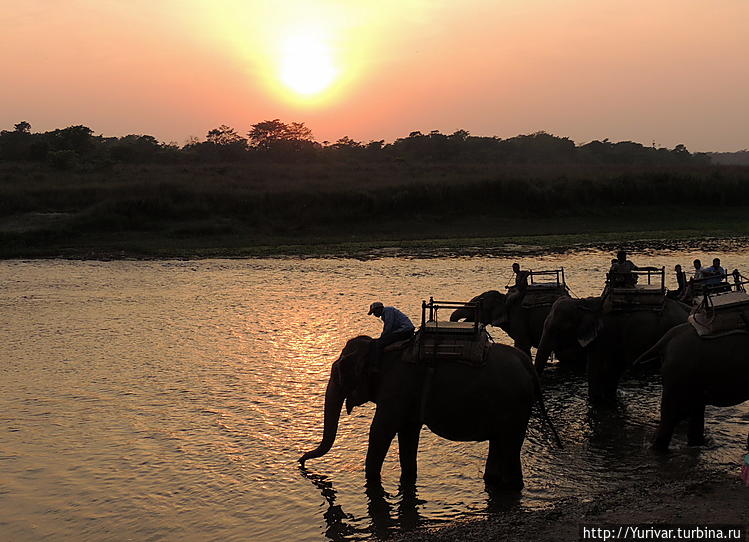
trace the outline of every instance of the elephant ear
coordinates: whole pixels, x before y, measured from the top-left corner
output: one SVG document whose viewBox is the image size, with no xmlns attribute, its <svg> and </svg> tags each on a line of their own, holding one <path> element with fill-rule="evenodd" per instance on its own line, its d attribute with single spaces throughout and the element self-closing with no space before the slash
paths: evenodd
<svg viewBox="0 0 749 542">
<path fill-rule="evenodd" d="M 349 350 L 344 348 L 344 352 L 337 362 L 334 370 L 337 376 L 338 382 L 343 392 L 346 396 L 346 409 L 349 414 L 355 406 L 359 406 L 365 403 L 370 399 L 369 395 L 369 383 L 367 366 L 370 356 L 371 342 Z"/>
<path fill-rule="evenodd" d="M 584 348 L 590 344 L 597 338 L 598 334 L 602 328 L 602 319 L 595 313 L 590 312 L 583 315 L 577 331 L 577 339 L 580 346 Z"/>
<path fill-rule="evenodd" d="M 481 302 L 481 308 L 480 321 L 484 324 L 490 324 L 501 317 L 504 307 L 505 295 L 495 290 L 492 290 L 485 292 L 470 301 L 475 302 Z"/>
</svg>

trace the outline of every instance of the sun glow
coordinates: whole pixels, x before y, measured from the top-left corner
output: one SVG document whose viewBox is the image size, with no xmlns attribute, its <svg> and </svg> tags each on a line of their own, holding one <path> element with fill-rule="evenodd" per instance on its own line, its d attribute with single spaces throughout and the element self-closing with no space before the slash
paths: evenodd
<svg viewBox="0 0 749 542">
<path fill-rule="evenodd" d="M 322 37 L 311 32 L 292 35 L 288 37 L 283 44 L 279 72 L 280 80 L 287 88 L 300 95 L 307 96 L 315 96 L 327 90 L 337 79 L 339 72 L 335 65 L 331 48 Z"/>
</svg>

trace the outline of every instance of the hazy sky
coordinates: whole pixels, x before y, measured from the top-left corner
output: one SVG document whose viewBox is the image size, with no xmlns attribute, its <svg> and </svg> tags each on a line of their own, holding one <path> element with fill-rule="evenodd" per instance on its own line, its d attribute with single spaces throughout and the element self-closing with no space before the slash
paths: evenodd
<svg viewBox="0 0 749 542">
<path fill-rule="evenodd" d="M 28 120 L 36 132 L 82 123 L 105 135 L 151 134 L 163 141 L 184 142 L 189 135 L 203 138 L 209 129 L 225 123 L 246 134 L 251 124 L 268 119 L 306 122 L 320 142 L 348 135 L 358 140 L 395 139 L 415 130 L 451 132 L 463 128 L 474 134 L 506 137 L 543 130 L 584 143 L 594 139 L 629 140 L 669 147 L 683 142 L 692 151 L 733 151 L 749 147 L 749 0 L 270 0 L 0 0 L 0 128 L 9 129 L 19 120 Z"/>
</svg>

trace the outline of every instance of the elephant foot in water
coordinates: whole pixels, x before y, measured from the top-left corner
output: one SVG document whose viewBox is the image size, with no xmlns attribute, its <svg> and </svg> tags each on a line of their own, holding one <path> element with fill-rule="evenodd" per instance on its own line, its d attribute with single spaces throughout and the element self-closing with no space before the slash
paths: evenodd
<svg viewBox="0 0 749 542">
<path fill-rule="evenodd" d="M 616 410 L 619 405 L 618 401 L 618 397 L 616 393 L 612 394 L 602 395 L 589 395 L 589 402 L 592 407 L 598 410 Z"/>
<path fill-rule="evenodd" d="M 494 491 L 501 491 L 518 492 L 523 489 L 524 485 L 522 478 L 513 480 L 508 479 L 501 476 L 495 476 L 484 474 L 484 480 L 487 491 L 491 492 Z"/>
<path fill-rule="evenodd" d="M 689 439 L 687 444 L 691 447 L 697 447 L 709 445 L 712 441 L 706 437 L 702 436 L 703 437 L 693 439 Z"/>
<path fill-rule="evenodd" d="M 690 420 L 689 423 L 687 438 L 687 446 L 692 447 L 697 447 L 709 445 L 713 442 L 711 438 L 705 436 L 704 429 L 704 418 L 696 421 Z M 676 424 L 662 424 L 657 431 L 651 447 L 654 451 L 664 452 L 668 451 L 670 443 Z"/>
<path fill-rule="evenodd" d="M 519 446 L 506 442 L 507 439 L 501 440 L 492 439 L 490 442 L 484 475 L 484 480 L 487 487 L 493 490 L 520 491 L 524 486 L 520 456 L 520 448 L 522 445 L 522 438 Z"/>
<path fill-rule="evenodd" d="M 708 444 L 708 440 L 705 436 L 705 427 L 704 420 L 705 404 L 700 404 L 698 405 L 693 405 L 690 411 L 687 434 L 689 446 L 703 446 Z"/>
</svg>

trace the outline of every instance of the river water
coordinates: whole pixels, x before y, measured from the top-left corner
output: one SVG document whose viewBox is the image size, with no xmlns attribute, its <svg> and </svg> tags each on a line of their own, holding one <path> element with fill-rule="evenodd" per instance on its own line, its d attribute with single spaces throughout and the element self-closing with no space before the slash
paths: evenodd
<svg viewBox="0 0 749 542">
<path fill-rule="evenodd" d="M 366 311 L 373 299 L 396 305 L 418 322 L 422 298 L 466 300 L 484 290 L 502 288 L 510 277 L 511 258 L 471 257 L 416 259 L 385 257 L 364 261 L 349 259 L 300 259 L 114 262 L 42 261 L 0 261 L 0 539 L 17 541 L 56 540 L 253 540 L 270 541 L 380 538 L 415 527 L 501 512 L 506 503 L 485 491 L 481 476 L 488 444 L 446 442 L 423 429 L 419 453 L 417 497 L 398 495 L 397 440 L 393 444 L 382 473 L 387 497 L 370 502 L 364 490 L 363 465 L 372 404 L 342 415 L 338 439 L 328 456 L 310 461 L 304 474 L 296 462 L 301 453 L 316 446 L 321 436 L 323 393 L 331 364 L 348 338 L 363 333 L 377 336 L 382 325 Z M 706 467 L 735 472 L 746 440 L 749 405 L 720 409 L 708 407 L 707 429 L 714 443 L 702 449 L 687 448 L 683 428 L 676 435 L 669 456 L 654 455 L 646 447 L 657 423 L 660 386 L 657 376 L 629 376 L 622 386 L 619 410 L 600 414 L 588 408 L 584 378 L 552 368 L 545 384 L 546 404 L 567 446 L 557 450 L 538 420 L 533 420 L 522 452 L 526 486 L 515 506 L 538 510 L 566 497 L 583 497 L 665 471 L 687 477 L 691 469 Z M 523 258 L 525 268 L 565 267 L 569 287 L 579 296 L 598 295 L 611 254 L 587 250 Z M 652 251 L 632 257 L 638 265 L 688 265 L 695 256 L 709 262 L 713 255 L 694 249 Z M 727 268 L 749 269 L 749 249 L 723 245 L 720 254 Z M 507 341 L 499 329 L 491 329 L 497 341 Z"/>
</svg>

